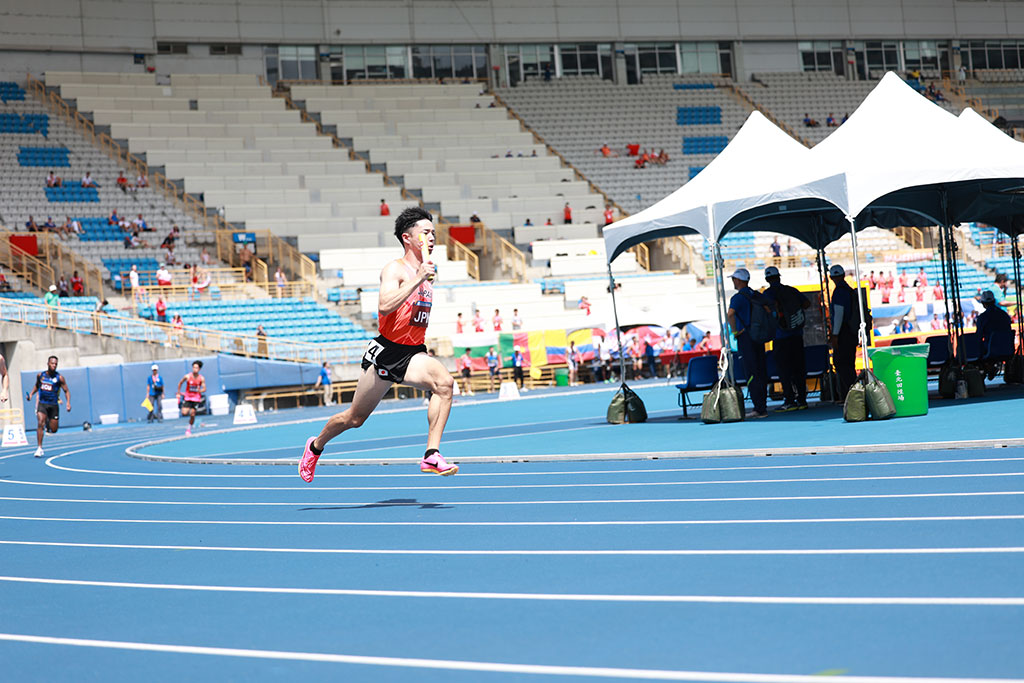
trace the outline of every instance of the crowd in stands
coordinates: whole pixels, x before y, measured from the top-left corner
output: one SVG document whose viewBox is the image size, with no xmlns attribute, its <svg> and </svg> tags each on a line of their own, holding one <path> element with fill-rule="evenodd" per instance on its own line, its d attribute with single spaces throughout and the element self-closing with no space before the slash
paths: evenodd
<svg viewBox="0 0 1024 683">
<path fill-rule="evenodd" d="M 641 150 L 641 145 L 637 143 L 630 143 L 625 146 L 624 152 L 626 157 L 634 158 L 632 166 L 636 169 L 642 169 L 650 165 L 665 166 L 670 160 L 669 154 L 663 148 L 656 152 L 652 149 L 647 149 Z M 619 157 L 623 155 L 612 149 L 606 141 L 596 152 L 606 158 Z"/>
<path fill-rule="evenodd" d="M 468 329 L 461 312 L 457 313 L 455 325 L 456 325 L 456 334 L 462 334 L 470 332 L 474 332 L 478 333 L 485 332 L 485 320 L 478 309 L 473 315 Z M 490 331 L 496 332 L 500 332 L 504 331 L 504 318 L 501 316 L 500 309 L 495 309 L 490 321 Z M 511 326 L 511 330 L 516 331 L 523 329 L 523 321 L 520 315 L 518 308 L 514 308 L 512 316 L 509 322 Z"/>
<path fill-rule="evenodd" d="M 835 128 L 847 121 L 849 117 L 849 113 L 844 114 L 841 120 L 838 123 L 833 112 L 829 112 L 829 113 L 825 120 L 825 126 L 829 128 Z M 805 113 L 803 122 L 804 127 L 811 128 L 821 127 L 821 123 L 817 120 L 811 117 L 809 113 Z"/>
</svg>

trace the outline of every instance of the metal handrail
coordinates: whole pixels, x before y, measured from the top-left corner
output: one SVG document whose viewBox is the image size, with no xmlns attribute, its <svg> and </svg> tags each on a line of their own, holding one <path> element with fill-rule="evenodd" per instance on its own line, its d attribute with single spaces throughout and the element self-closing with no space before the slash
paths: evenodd
<svg viewBox="0 0 1024 683">
<path fill-rule="evenodd" d="M 57 279 L 51 266 L 43 261 L 33 256 L 8 240 L 3 238 L 0 242 L 0 263 L 4 264 L 7 269 L 7 274 L 24 279 L 31 286 L 40 290 L 45 290 L 52 284 L 56 284 Z"/>
<path fill-rule="evenodd" d="M 279 338 L 225 332 L 190 326 L 178 328 L 171 324 L 154 322 L 143 319 L 111 315 L 100 312 L 81 311 L 12 299 L 0 299 L 0 320 L 30 325 L 132 341 L 214 353 L 226 353 L 249 357 L 300 362 L 325 362 L 356 363 L 362 356 L 365 347 L 362 342 L 309 343 Z"/>
<path fill-rule="evenodd" d="M 452 237 L 450 233 L 451 225 L 440 220 L 435 224 L 437 243 L 444 245 L 447 249 L 448 259 L 458 261 L 465 261 L 467 265 L 467 272 L 473 279 L 478 281 L 481 279 L 480 275 L 479 256 L 465 245 Z"/>
<path fill-rule="evenodd" d="M 70 277 L 73 272 L 77 270 L 82 278 L 85 293 L 103 298 L 103 273 L 101 269 L 75 252 L 66 248 L 61 240 L 48 232 L 26 233 L 17 233 L 9 231 L 0 231 L 0 241 L 11 244 L 10 239 L 12 235 L 20 235 L 31 234 L 36 237 L 38 254 L 37 259 L 45 263 L 50 270 L 52 281 L 41 286 L 44 290 L 51 284 L 55 284 L 58 273 Z"/>
<path fill-rule="evenodd" d="M 515 282 L 527 282 L 527 263 L 525 254 L 514 245 L 482 223 L 472 223 L 481 239 L 483 253 L 497 259 L 499 265 L 511 271 L 512 275 L 511 279 Z"/>
<path fill-rule="evenodd" d="M 315 282 L 317 275 L 316 264 L 310 259 L 280 237 L 268 230 L 234 229 L 231 225 L 218 217 L 218 228 L 215 232 L 217 259 L 234 267 L 242 267 L 234 246 L 233 236 L 237 231 L 255 235 L 257 252 L 267 268 L 267 279 L 271 279 L 268 268 L 272 265 L 278 265 L 294 279 L 306 282 Z M 253 267 L 258 268 L 254 263 L 258 260 L 254 254 Z"/>
<path fill-rule="evenodd" d="M 735 94 L 757 111 L 761 112 L 763 115 L 792 137 L 808 148 L 812 146 L 807 140 L 798 134 L 786 123 L 777 117 L 766 108 L 756 102 L 738 85 L 730 82 L 729 86 Z"/>
</svg>

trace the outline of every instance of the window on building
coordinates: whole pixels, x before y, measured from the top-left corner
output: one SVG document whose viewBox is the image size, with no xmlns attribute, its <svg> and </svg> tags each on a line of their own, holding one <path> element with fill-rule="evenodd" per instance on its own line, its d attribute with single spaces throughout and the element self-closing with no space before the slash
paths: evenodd
<svg viewBox="0 0 1024 683">
<path fill-rule="evenodd" d="M 481 45 L 431 45 L 429 46 L 415 46 L 411 47 L 412 74 L 413 78 L 471 78 L 482 79 L 487 77 L 487 67 L 486 48 Z"/>
<path fill-rule="evenodd" d="M 728 43 L 704 42 L 683 42 L 679 44 L 680 64 L 679 73 L 688 74 L 704 73 L 708 74 L 727 73 L 731 72 L 731 48 Z M 723 65 L 723 60 L 728 63 Z"/>
<path fill-rule="evenodd" d="M 181 55 L 188 54 L 188 45 L 185 43 L 159 42 L 157 44 L 157 54 L 163 55 L 170 54 Z"/>
</svg>

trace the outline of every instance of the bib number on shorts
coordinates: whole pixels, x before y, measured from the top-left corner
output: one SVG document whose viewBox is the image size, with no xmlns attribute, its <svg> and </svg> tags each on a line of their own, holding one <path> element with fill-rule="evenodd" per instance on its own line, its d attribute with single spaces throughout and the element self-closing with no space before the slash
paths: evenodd
<svg viewBox="0 0 1024 683">
<path fill-rule="evenodd" d="M 383 345 L 374 340 L 371 340 L 364 355 L 364 359 L 372 365 L 376 364 L 378 356 L 384 349 Z"/>
</svg>

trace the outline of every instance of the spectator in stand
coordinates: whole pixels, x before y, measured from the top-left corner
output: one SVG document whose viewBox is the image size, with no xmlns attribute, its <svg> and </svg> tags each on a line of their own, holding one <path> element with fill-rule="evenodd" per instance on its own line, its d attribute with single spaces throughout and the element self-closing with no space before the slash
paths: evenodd
<svg viewBox="0 0 1024 683">
<path fill-rule="evenodd" d="M 696 346 L 696 350 L 706 352 L 712 350 L 711 333 L 707 330 L 700 342 Z"/>
<path fill-rule="evenodd" d="M 131 289 L 133 294 L 133 298 L 138 298 L 137 294 L 139 289 L 139 276 L 137 264 L 133 264 L 130 269 L 129 274 L 129 280 Z"/>
<path fill-rule="evenodd" d="M 943 321 L 939 319 L 938 314 L 933 314 L 933 318 L 931 322 L 931 329 L 936 331 L 944 329 Z"/>
<path fill-rule="evenodd" d="M 610 148 L 606 141 L 599 150 L 599 153 L 606 158 L 611 157 L 618 157 L 619 155 Z"/>
<path fill-rule="evenodd" d="M 502 331 L 503 318 L 501 317 L 499 309 L 495 309 L 494 314 L 492 318 L 492 323 L 493 331 L 498 332 Z"/>
<path fill-rule="evenodd" d="M 924 285 L 919 283 L 915 290 L 916 301 L 920 302 L 924 301 L 925 294 L 927 290 Z"/>
<path fill-rule="evenodd" d="M 62 178 L 55 175 L 54 171 L 51 170 L 46 178 L 46 187 L 62 187 Z"/>
<path fill-rule="evenodd" d="M 252 279 L 252 264 L 253 252 L 249 249 L 247 244 L 243 244 L 238 253 L 239 261 L 242 267 L 245 271 L 245 276 L 246 280 L 251 281 Z"/>
<path fill-rule="evenodd" d="M 70 283 L 73 296 L 82 296 L 84 292 L 84 283 L 77 270 L 74 270 Z"/>
<path fill-rule="evenodd" d="M 635 169 L 644 169 L 648 161 L 648 157 L 645 151 L 642 155 L 638 156 L 634 163 Z"/>
<path fill-rule="evenodd" d="M 141 174 L 136 177 L 135 188 L 136 190 L 140 188 L 145 188 L 149 186 L 148 179 L 145 174 Z"/>
<path fill-rule="evenodd" d="M 957 79 L 959 84 L 961 85 L 965 84 L 967 77 L 967 72 L 965 64 L 961 64 L 957 72 Z"/>
<path fill-rule="evenodd" d="M 511 321 L 513 331 L 521 330 L 523 326 L 523 322 L 521 317 L 519 316 L 518 309 L 514 307 L 513 314 Z"/>
<path fill-rule="evenodd" d="M 456 319 L 455 323 L 456 327 L 456 334 L 464 334 L 464 323 L 461 312 L 459 312 Z"/>
<path fill-rule="evenodd" d="M 57 224 L 53 221 L 52 216 L 48 216 L 42 227 L 45 231 L 50 232 L 57 232 Z"/>
<path fill-rule="evenodd" d="M 933 287 L 932 292 L 934 301 L 940 301 L 944 299 L 944 293 L 942 288 L 940 284 L 936 283 Z"/>
<path fill-rule="evenodd" d="M 833 113 L 831 111 L 826 118 L 826 127 L 832 128 L 833 127 L 837 127 L 837 123 Z"/>
<path fill-rule="evenodd" d="M 204 246 L 202 250 L 200 255 L 200 259 L 203 265 L 209 265 L 211 261 L 211 258 L 208 252 L 206 247 Z"/>
<path fill-rule="evenodd" d="M 172 323 L 171 340 L 178 340 L 184 335 L 184 323 L 181 314 L 175 314 Z"/>
<path fill-rule="evenodd" d="M 107 220 L 108 225 L 115 226 L 120 226 L 122 221 L 118 215 L 116 209 L 112 209 L 112 210 Z"/>
<path fill-rule="evenodd" d="M 10 283 L 7 279 L 5 274 L 2 272 L 2 268 L 0 268 L 0 290 L 6 291 L 10 291 L 11 287 Z"/>
<path fill-rule="evenodd" d="M 846 122 L 849 118 L 849 113 L 845 113 L 840 123 L 840 125 Z"/>
<path fill-rule="evenodd" d="M 484 331 L 483 327 L 484 321 L 478 309 L 474 314 L 472 321 L 474 332 L 482 332 Z"/>
<path fill-rule="evenodd" d="M 916 282 L 920 285 L 927 287 L 928 283 L 927 276 L 923 267 L 922 266 L 919 270 L 917 277 Z"/>
<path fill-rule="evenodd" d="M 589 301 L 588 297 L 584 295 L 585 296 L 581 296 L 578 302 L 578 308 L 581 310 L 585 310 L 587 316 L 591 316 L 591 307 L 592 305 Z"/>
<path fill-rule="evenodd" d="M 770 247 L 772 262 L 776 268 L 781 267 L 781 250 L 782 250 L 778 235 L 776 235 Z"/>
<path fill-rule="evenodd" d="M 131 248 L 150 248 L 150 244 L 145 240 L 140 237 L 138 231 L 134 231 L 131 236 Z"/>
<path fill-rule="evenodd" d="M 47 292 L 44 297 L 45 304 L 52 309 L 49 318 L 49 325 L 55 327 L 57 323 L 57 309 L 59 306 L 59 298 L 58 289 L 56 285 L 51 284 Z"/>
<path fill-rule="evenodd" d="M 81 180 L 81 187 L 97 187 L 94 180 L 91 176 L 91 172 L 88 170 Z"/>
<path fill-rule="evenodd" d="M 478 214 L 478 212 L 474 211 L 470 217 L 469 221 L 472 223 L 478 223 L 482 222 Z"/>
<path fill-rule="evenodd" d="M 380 199 L 379 216 L 390 216 L 390 209 L 384 198 Z"/>
<path fill-rule="evenodd" d="M 146 232 L 151 230 L 146 222 L 143 217 L 141 213 L 139 213 L 136 218 L 132 221 L 131 225 L 136 229 L 140 231 Z"/>
<path fill-rule="evenodd" d="M 878 289 L 879 277 L 874 270 L 871 270 L 868 279 L 869 289 L 873 290 Z"/>
<path fill-rule="evenodd" d="M 157 285 L 161 287 L 169 287 L 173 285 L 173 278 L 171 274 L 164 263 L 161 263 L 156 273 Z"/>
<path fill-rule="evenodd" d="M 275 280 L 278 297 L 283 299 L 285 287 L 287 283 L 287 279 L 285 274 L 280 266 L 278 266 L 275 272 Z"/>
<path fill-rule="evenodd" d="M 38 232 L 39 228 L 35 222 L 33 216 L 29 215 L 27 220 L 25 224 L 26 229 L 30 232 Z"/>
<path fill-rule="evenodd" d="M 604 226 L 611 225 L 614 221 L 614 213 L 611 205 L 607 204 L 604 211 Z"/>
<path fill-rule="evenodd" d="M 116 186 L 124 193 L 128 193 L 128 181 L 123 171 L 124 170 L 120 171 L 116 180 Z"/>
<path fill-rule="evenodd" d="M 533 227 L 533 224 L 530 218 L 526 218 L 525 220 L 524 227 Z"/>
<path fill-rule="evenodd" d="M 552 226 L 553 224 L 552 219 L 549 217 L 548 217 L 545 224 L 547 226 Z"/>
<path fill-rule="evenodd" d="M 881 299 L 883 304 L 890 304 L 891 293 L 892 291 L 888 284 L 883 281 L 880 289 L 881 295 Z"/>
<path fill-rule="evenodd" d="M 627 144 L 627 155 L 631 157 L 640 156 L 640 144 Z"/>
<path fill-rule="evenodd" d="M 70 286 L 68 281 L 65 275 L 61 274 L 58 283 L 58 297 L 70 297 Z"/>
<path fill-rule="evenodd" d="M 180 235 L 180 231 L 177 225 L 173 225 L 171 230 L 161 243 L 162 248 L 172 247 L 173 248 L 179 235 Z"/>
<path fill-rule="evenodd" d="M 809 113 L 805 113 L 805 116 L 802 124 L 806 127 L 819 127 L 820 123 L 814 119 L 810 117 Z"/>
<path fill-rule="evenodd" d="M 569 203 L 566 201 L 563 211 L 563 222 L 568 225 L 572 223 L 572 210 Z"/>
<path fill-rule="evenodd" d="M 166 303 L 160 294 L 155 305 L 156 321 L 162 323 L 167 323 L 166 311 L 167 307 Z"/>
<path fill-rule="evenodd" d="M 73 235 L 77 235 L 83 232 L 80 222 L 66 215 L 64 223 L 60 227 L 61 234 L 69 237 Z"/>
</svg>

